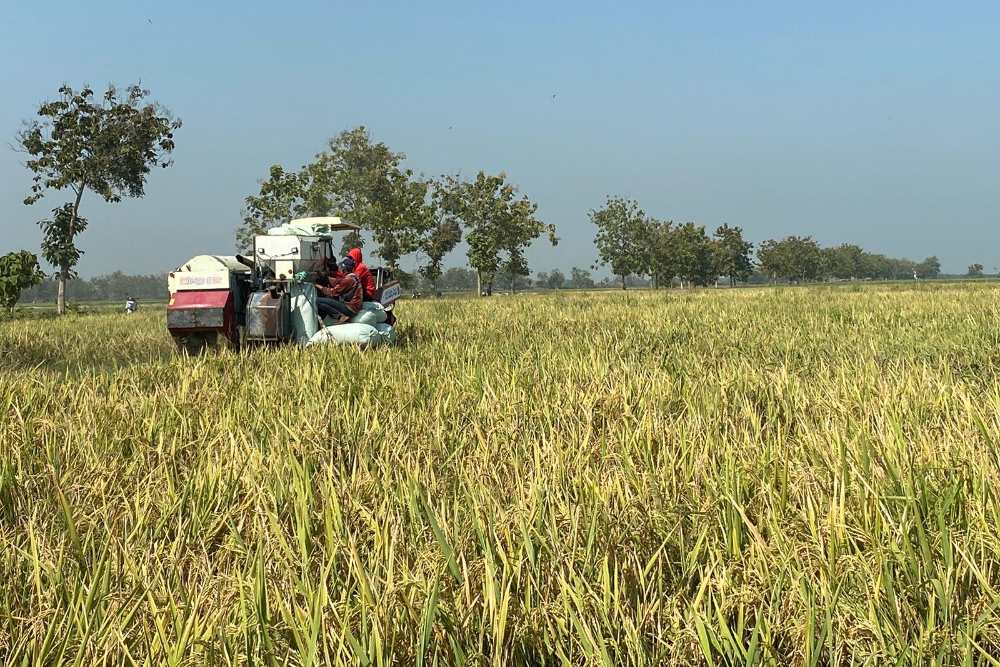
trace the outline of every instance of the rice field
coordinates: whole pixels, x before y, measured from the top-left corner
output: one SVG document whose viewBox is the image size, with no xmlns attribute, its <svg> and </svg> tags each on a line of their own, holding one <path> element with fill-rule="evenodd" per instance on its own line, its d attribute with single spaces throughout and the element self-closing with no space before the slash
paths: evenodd
<svg viewBox="0 0 1000 667">
<path fill-rule="evenodd" d="M 392 349 L 291 348 L 189 358 L 174 353 L 160 309 L 0 322 L 0 665 L 995 665 L 1000 651 L 1000 287 L 981 284 L 915 285 L 534 295 L 407 302 L 400 307 L 400 343 Z"/>
</svg>

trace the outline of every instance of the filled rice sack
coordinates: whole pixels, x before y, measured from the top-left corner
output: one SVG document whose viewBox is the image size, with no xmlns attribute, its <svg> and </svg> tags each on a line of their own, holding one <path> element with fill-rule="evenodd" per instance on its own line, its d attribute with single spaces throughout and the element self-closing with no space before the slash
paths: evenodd
<svg viewBox="0 0 1000 667">
<path fill-rule="evenodd" d="M 384 308 L 380 303 L 367 301 L 362 303 L 361 308 L 357 314 L 351 318 L 350 322 L 373 325 L 385 322 L 387 317 Z"/>
<path fill-rule="evenodd" d="M 384 339 L 386 343 L 390 344 L 394 342 L 396 337 L 394 328 L 393 326 L 383 323 L 373 325 L 374 327 Z"/>
<path fill-rule="evenodd" d="M 346 344 L 351 344 L 364 346 L 382 344 L 385 340 L 383 334 L 370 325 L 361 323 L 347 323 L 336 325 L 328 326 L 321 329 L 309 339 L 308 346 L 325 343 Z"/>
</svg>

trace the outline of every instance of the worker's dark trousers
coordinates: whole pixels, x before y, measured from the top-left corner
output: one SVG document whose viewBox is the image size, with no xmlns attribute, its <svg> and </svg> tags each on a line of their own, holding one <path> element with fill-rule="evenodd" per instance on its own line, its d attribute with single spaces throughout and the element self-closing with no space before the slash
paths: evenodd
<svg viewBox="0 0 1000 667">
<path fill-rule="evenodd" d="M 321 318 L 340 315 L 344 315 L 348 317 L 353 317 L 356 313 L 349 308 L 345 303 L 339 300 L 327 297 L 318 297 L 316 301 L 317 311 Z"/>
</svg>

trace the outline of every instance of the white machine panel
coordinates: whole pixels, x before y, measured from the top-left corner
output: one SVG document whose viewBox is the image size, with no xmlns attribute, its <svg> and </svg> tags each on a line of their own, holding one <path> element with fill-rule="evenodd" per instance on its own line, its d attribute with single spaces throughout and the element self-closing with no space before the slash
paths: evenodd
<svg viewBox="0 0 1000 667">
<path fill-rule="evenodd" d="M 289 278 L 301 271 L 317 273 L 323 269 L 323 265 L 330 252 L 330 240 L 324 237 L 283 235 L 257 235 L 256 240 L 256 261 L 260 264 L 268 264 L 274 271 L 276 276 Z"/>
</svg>

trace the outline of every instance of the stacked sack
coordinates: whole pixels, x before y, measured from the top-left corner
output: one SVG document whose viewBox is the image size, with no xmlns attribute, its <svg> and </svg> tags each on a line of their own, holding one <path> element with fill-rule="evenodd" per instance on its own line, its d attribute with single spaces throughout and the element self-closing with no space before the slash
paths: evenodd
<svg viewBox="0 0 1000 667">
<path fill-rule="evenodd" d="M 393 327 L 385 323 L 387 318 L 385 310 L 380 303 L 365 301 L 356 316 L 352 317 L 349 323 L 324 327 L 310 338 L 308 345 L 324 343 L 353 344 L 364 346 L 375 346 L 392 343 L 395 339 L 395 333 Z"/>
</svg>

